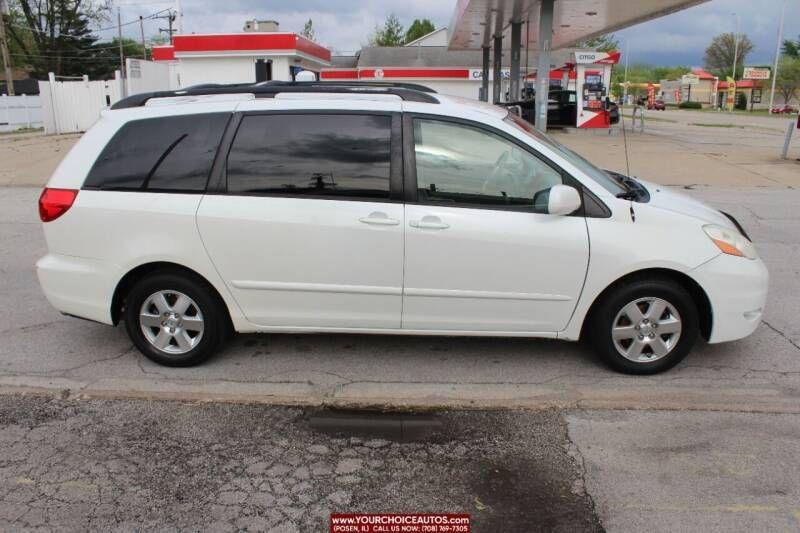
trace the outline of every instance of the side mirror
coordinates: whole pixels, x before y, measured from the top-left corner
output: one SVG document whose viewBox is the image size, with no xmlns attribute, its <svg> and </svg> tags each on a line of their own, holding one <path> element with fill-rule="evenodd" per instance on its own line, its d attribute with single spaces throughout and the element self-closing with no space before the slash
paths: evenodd
<svg viewBox="0 0 800 533">
<path fill-rule="evenodd" d="M 558 184 L 551 187 L 549 191 L 549 196 L 547 210 L 548 214 L 557 215 L 568 215 L 580 208 L 582 204 L 580 194 L 577 189 L 571 186 Z"/>
</svg>

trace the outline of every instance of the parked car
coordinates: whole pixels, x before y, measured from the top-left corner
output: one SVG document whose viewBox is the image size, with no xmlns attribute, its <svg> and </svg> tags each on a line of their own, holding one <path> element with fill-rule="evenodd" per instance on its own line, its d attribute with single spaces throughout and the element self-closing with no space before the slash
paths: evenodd
<svg viewBox="0 0 800 533">
<path fill-rule="evenodd" d="M 665 110 L 666 106 L 664 100 L 659 98 L 654 100 L 652 104 L 649 103 L 649 99 L 645 96 L 640 96 L 637 100 L 636 105 L 645 107 L 649 110 Z"/>
<path fill-rule="evenodd" d="M 733 217 L 695 200 L 649 182 L 601 170 L 506 109 L 401 86 L 351 86 L 319 83 L 286 83 L 227 88 L 216 87 L 138 95 L 121 100 L 79 140 L 52 175 L 38 202 L 48 250 L 36 265 L 41 287 L 52 305 L 65 314 L 113 325 L 123 322 L 134 344 L 146 357 L 168 366 L 197 365 L 217 351 L 230 332 L 323 332 L 589 339 L 595 350 L 616 370 L 638 374 L 659 372 L 679 363 L 701 336 L 713 344 L 751 335 L 761 320 L 769 276 L 749 237 Z"/>
<path fill-rule="evenodd" d="M 774 114 L 791 114 L 796 113 L 799 111 L 790 105 L 786 104 L 782 106 L 775 106 L 771 108 L 770 112 Z"/>
<path fill-rule="evenodd" d="M 561 90 L 552 90 L 549 92 L 548 107 L 548 125 L 553 126 L 575 126 L 577 115 L 577 99 L 575 91 Z M 504 105 L 508 107 L 513 106 L 518 106 L 521 110 L 523 118 L 531 123 L 535 123 L 535 98 L 514 102 L 510 102 Z M 619 122 L 619 109 L 617 104 L 609 100 L 606 100 L 606 108 L 609 112 L 610 123 L 615 124 Z"/>
</svg>

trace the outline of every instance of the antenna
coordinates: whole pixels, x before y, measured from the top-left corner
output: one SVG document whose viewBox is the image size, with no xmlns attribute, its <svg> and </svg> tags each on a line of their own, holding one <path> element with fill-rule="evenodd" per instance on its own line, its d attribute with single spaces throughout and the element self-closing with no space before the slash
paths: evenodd
<svg viewBox="0 0 800 533">
<path fill-rule="evenodd" d="M 626 175 L 630 177 L 630 171 L 629 156 L 625 123 L 624 110 L 623 106 L 625 102 L 622 102 L 620 106 L 620 121 L 622 129 L 624 148 L 626 167 Z M 634 118 L 635 116 L 636 106 L 634 106 L 633 113 Z"/>
</svg>

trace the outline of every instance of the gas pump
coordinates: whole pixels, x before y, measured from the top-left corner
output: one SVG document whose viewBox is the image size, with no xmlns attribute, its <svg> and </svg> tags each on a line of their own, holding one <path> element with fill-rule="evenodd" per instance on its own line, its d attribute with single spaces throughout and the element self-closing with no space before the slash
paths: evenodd
<svg viewBox="0 0 800 533">
<path fill-rule="evenodd" d="M 579 100 L 579 105 L 576 115 L 576 126 L 580 128 L 608 128 L 610 124 L 610 115 L 607 104 L 608 88 L 610 84 L 611 66 L 619 61 L 619 52 L 575 51 L 576 80 L 576 90 Z"/>
<path fill-rule="evenodd" d="M 598 112 L 605 109 L 605 102 L 606 90 L 602 82 L 602 74 L 598 71 L 592 71 L 586 70 L 584 74 L 582 93 L 582 106 L 584 111 Z"/>
</svg>

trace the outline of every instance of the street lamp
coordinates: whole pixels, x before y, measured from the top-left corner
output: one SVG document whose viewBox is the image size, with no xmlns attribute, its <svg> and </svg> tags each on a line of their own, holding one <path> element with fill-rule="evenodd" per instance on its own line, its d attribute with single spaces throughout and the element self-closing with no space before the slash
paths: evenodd
<svg viewBox="0 0 800 533">
<path fill-rule="evenodd" d="M 781 53 L 780 48 L 782 40 L 782 37 L 786 7 L 787 2 L 784 0 L 782 8 L 778 30 L 776 47 L 773 70 L 771 74 L 771 86 L 769 106 L 769 110 L 771 111 L 773 106 L 777 74 L 778 74 L 779 61 Z"/>
<path fill-rule="evenodd" d="M 735 45 L 734 50 L 734 54 L 732 72 L 732 77 L 735 81 L 736 77 L 736 68 L 738 56 L 739 37 L 740 29 L 740 16 L 736 13 L 732 13 L 736 18 L 736 32 L 734 35 L 734 41 Z"/>
</svg>

